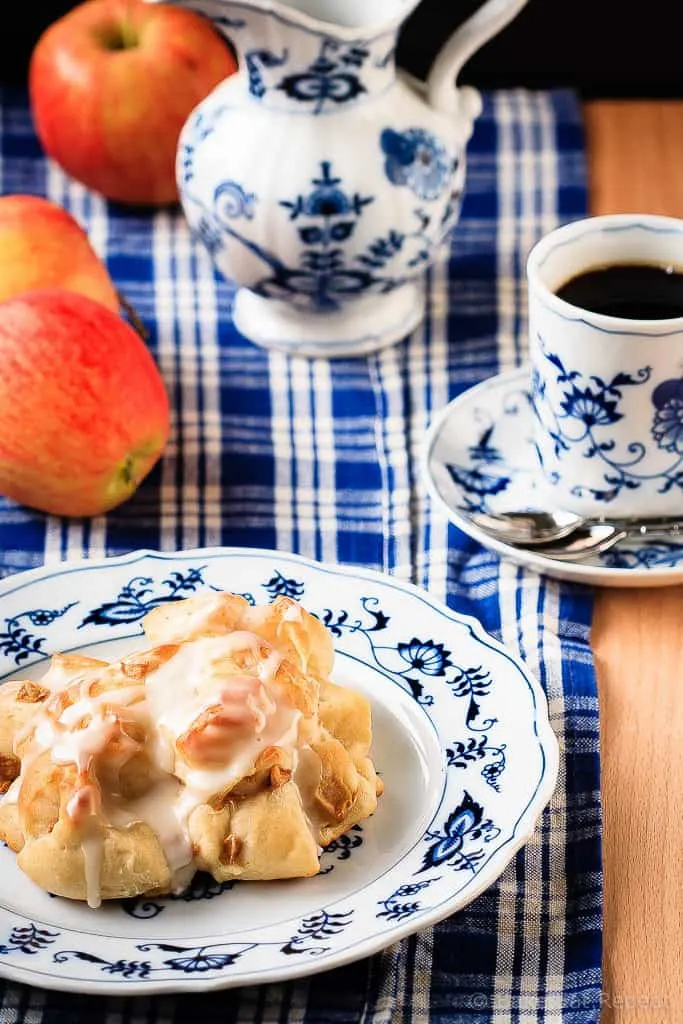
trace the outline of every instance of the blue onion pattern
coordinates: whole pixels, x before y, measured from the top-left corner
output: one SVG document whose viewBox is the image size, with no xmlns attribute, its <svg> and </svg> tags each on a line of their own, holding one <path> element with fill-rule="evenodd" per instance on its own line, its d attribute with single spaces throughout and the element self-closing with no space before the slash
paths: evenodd
<svg viewBox="0 0 683 1024">
<path fill-rule="evenodd" d="M 302 598 L 305 589 L 305 585 L 292 577 L 285 577 L 279 570 L 275 570 L 273 574 L 268 581 L 263 584 L 263 587 L 267 592 L 271 601 L 278 597 L 283 596 L 298 600 Z"/>
<path fill-rule="evenodd" d="M 430 844 L 424 856 L 423 863 L 417 873 L 448 863 L 456 871 L 467 870 L 475 873 L 477 865 L 486 854 L 478 842 L 488 843 L 500 835 L 500 830 L 489 818 L 485 818 L 483 806 L 473 800 L 468 792 L 464 790 L 461 802 L 448 817 L 444 823 L 442 831 L 429 831 L 425 837 Z"/>
<path fill-rule="evenodd" d="M 361 43 L 344 43 L 330 37 L 322 37 L 317 56 L 308 65 L 295 67 L 282 73 L 290 61 L 290 53 L 285 49 L 280 55 L 263 48 L 245 53 L 249 92 L 254 99 L 261 101 L 271 92 L 280 92 L 315 115 L 342 107 L 366 93 L 368 89 L 362 80 L 362 71 L 370 55 L 369 49 Z M 275 71 L 279 74 L 269 74 Z"/>
<path fill-rule="evenodd" d="M 388 294 L 406 283 L 405 266 L 412 271 L 423 269 L 432 261 L 449 227 L 418 205 L 411 212 L 413 222 L 410 230 L 389 229 L 386 233 L 370 239 L 354 252 L 351 248 L 367 210 L 378 198 L 349 187 L 330 161 L 321 161 L 318 172 L 309 179 L 310 188 L 276 202 L 286 212 L 292 233 L 290 251 L 298 252 L 298 258 L 286 263 L 260 241 L 248 236 L 248 222 L 258 220 L 259 197 L 234 179 L 226 179 L 214 189 L 209 208 L 197 197 L 190 197 L 197 213 L 192 231 L 213 256 L 218 256 L 232 239 L 263 264 L 263 274 L 249 286 L 252 292 L 263 298 L 290 301 L 298 308 L 327 312 L 338 310 L 348 301 L 369 294 Z M 194 173 L 194 150 L 188 142 L 185 147 L 186 183 Z"/>
<path fill-rule="evenodd" d="M 635 438 L 618 446 L 615 437 L 610 435 L 610 427 L 623 419 L 622 402 L 625 389 L 644 387 L 651 383 L 652 367 L 644 365 L 634 373 L 619 372 L 607 381 L 594 374 L 588 377 L 566 365 L 559 355 L 549 350 L 540 334 L 537 341 L 547 368 L 545 377 L 538 367 L 532 377 L 532 401 L 535 414 L 547 436 L 550 450 L 558 464 L 549 480 L 553 484 L 562 484 L 561 462 L 564 454 L 579 450 L 582 456 L 601 465 L 601 483 L 596 486 L 574 484 L 570 492 L 577 497 L 589 496 L 608 505 L 624 490 L 637 490 L 647 483 L 663 495 L 675 488 L 683 490 L 683 379 L 663 381 L 654 387 L 650 396 L 654 410 L 650 432 L 657 448 L 672 455 L 671 465 L 653 472 L 647 468 L 648 445 Z M 553 380 L 561 395 L 556 411 L 548 404 L 548 380 Z M 539 450 L 540 461 L 547 466 L 548 454 Z"/>
<path fill-rule="evenodd" d="M 398 653 L 409 665 L 410 669 L 418 671 L 430 676 L 442 676 L 446 674 L 446 669 L 452 665 L 450 658 L 450 651 L 444 649 L 444 645 L 430 640 L 424 641 L 414 638 L 408 643 L 398 643 Z"/>
<path fill-rule="evenodd" d="M 255 194 L 248 192 L 237 182 L 229 180 L 221 183 L 215 191 L 214 198 L 214 206 L 218 216 L 222 218 L 235 219 L 242 217 L 251 220 L 254 215 L 254 207 L 256 200 Z"/>
<path fill-rule="evenodd" d="M 639 569 L 653 569 L 676 568 L 683 565 L 683 545 L 664 541 L 642 541 L 638 547 L 620 546 L 603 553 L 600 557 L 602 564 L 610 568 L 630 570 Z"/>
<path fill-rule="evenodd" d="M 43 629 L 50 626 L 54 621 L 60 618 L 73 608 L 77 602 L 72 602 L 62 607 L 55 609 L 32 609 L 4 619 L 4 627 L 0 633 L 0 653 L 13 659 L 16 665 L 20 665 L 33 656 L 41 656 L 45 654 L 44 646 L 47 638 L 43 635 L 38 635 L 25 627 L 24 623 L 25 619 L 35 628 Z"/>
<path fill-rule="evenodd" d="M 422 200 L 430 201 L 439 198 L 450 183 L 454 169 L 447 150 L 441 141 L 432 133 L 420 128 L 413 128 L 403 132 L 387 129 L 382 132 L 380 140 L 381 149 L 385 155 L 385 172 L 388 179 L 395 185 L 408 187 Z"/>
<path fill-rule="evenodd" d="M 220 882 L 216 881 L 212 876 L 203 872 L 198 872 L 190 884 L 182 893 L 169 895 L 156 899 L 149 897 L 136 897 L 120 901 L 121 908 L 131 917 L 142 920 L 150 920 L 160 915 L 173 901 L 192 902 L 199 900 L 211 900 L 232 890 L 236 884 L 233 880 Z"/>
<path fill-rule="evenodd" d="M 588 430 L 597 425 L 604 426 L 616 422 L 622 418 L 622 414 L 617 411 L 618 403 L 616 398 L 609 399 L 604 388 L 598 390 L 588 387 L 581 389 L 574 385 L 561 402 L 561 406 L 567 416 L 579 420 Z"/>
<path fill-rule="evenodd" d="M 469 462 L 466 466 L 448 462 L 446 469 L 454 483 L 461 489 L 463 505 L 469 511 L 485 511 L 490 498 L 505 491 L 511 483 L 511 476 L 502 469 L 503 458 L 498 446 L 492 442 L 496 425 L 488 424 L 475 443 L 468 448 Z"/>
<path fill-rule="evenodd" d="M 451 747 L 446 750 L 448 766 L 466 770 L 472 763 L 480 762 L 484 759 L 488 759 L 481 769 L 480 774 L 486 783 L 496 792 L 500 792 L 500 778 L 506 769 L 505 742 L 498 745 L 489 743 L 488 736 L 485 734 L 480 736 L 475 735 L 464 740 L 454 741 Z"/>
<path fill-rule="evenodd" d="M 280 67 L 287 62 L 289 55 L 286 49 L 280 56 L 264 48 L 256 50 L 248 51 L 244 58 L 248 76 L 248 86 L 250 94 L 256 99 L 261 100 L 268 91 L 264 77 L 264 69 L 272 69 Z"/>
<path fill-rule="evenodd" d="M 399 886 L 389 897 L 377 902 L 383 909 L 375 914 L 377 918 L 385 918 L 391 921 L 401 921 L 409 918 L 423 909 L 422 900 L 416 900 L 412 898 L 430 886 L 435 881 L 439 881 L 438 877 L 417 882 L 409 883 Z"/>
<path fill-rule="evenodd" d="M 158 584 L 150 577 L 135 577 L 122 587 L 117 597 L 91 610 L 82 621 L 79 628 L 89 625 L 108 626 L 138 622 L 150 611 L 158 606 L 185 598 L 206 586 L 203 575 L 207 566 L 190 567 L 186 572 L 174 571 Z"/>
<path fill-rule="evenodd" d="M 56 941 L 61 933 L 40 927 L 32 923 L 25 926 L 13 926 L 6 943 L 0 944 L 0 956 L 18 952 L 28 955 L 34 955 L 41 952 Z"/>
<path fill-rule="evenodd" d="M 302 919 L 296 931 L 284 940 L 253 942 L 225 942 L 196 946 L 186 946 L 163 942 L 147 942 L 134 946 L 137 953 L 153 954 L 143 959 L 138 958 L 109 960 L 82 949 L 59 949 L 53 955 L 54 962 L 59 964 L 75 960 L 95 965 L 105 974 L 144 979 L 156 973 L 206 974 L 220 972 L 235 965 L 240 959 L 256 950 L 269 946 L 285 957 L 302 956 L 318 957 L 329 951 L 330 946 L 353 922 L 354 910 L 332 912 L 323 909 Z M 61 932 L 50 932 L 32 925 L 13 929 L 7 945 L 0 947 L 0 954 L 19 952 L 30 955 L 40 951 L 60 937 Z"/>
<path fill-rule="evenodd" d="M 654 390 L 652 397 L 655 413 L 652 429 L 652 434 L 659 448 L 683 456 L 683 379 L 665 381 Z"/>
</svg>

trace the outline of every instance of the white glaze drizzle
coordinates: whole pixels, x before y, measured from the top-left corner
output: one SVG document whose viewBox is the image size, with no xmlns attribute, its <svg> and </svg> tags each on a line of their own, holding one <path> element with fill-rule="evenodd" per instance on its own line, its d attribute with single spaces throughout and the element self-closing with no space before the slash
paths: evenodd
<svg viewBox="0 0 683 1024">
<path fill-rule="evenodd" d="M 314 820 L 316 816 L 312 809 L 315 805 L 314 795 L 322 777 L 322 764 L 320 757 L 307 743 L 297 751 L 294 773 L 294 778 L 306 823 L 317 845 L 320 832 L 318 825 Z"/>
<path fill-rule="evenodd" d="M 113 827 L 124 828 L 136 822 L 144 822 L 153 830 L 163 851 L 173 878 L 174 889 L 177 882 L 177 875 L 192 863 L 193 855 L 192 845 L 186 828 L 178 813 L 178 800 L 182 787 L 177 779 L 166 774 L 158 778 L 147 792 L 135 799 L 121 800 L 105 800 L 105 816 Z"/>
<path fill-rule="evenodd" d="M 303 618 L 303 610 L 300 605 L 290 604 L 283 614 L 282 619 L 283 622 L 295 622 L 300 623 Z"/>
<path fill-rule="evenodd" d="M 182 815 L 186 820 L 194 808 L 218 793 L 224 793 L 231 785 L 252 772 L 259 754 L 269 746 L 296 747 L 301 713 L 285 701 L 274 681 L 282 658 L 277 650 L 271 650 L 258 664 L 257 677 L 237 675 L 225 660 L 239 652 L 258 653 L 266 646 L 260 637 L 245 631 L 236 631 L 225 636 L 203 638 L 183 644 L 176 654 L 147 677 L 147 689 L 155 735 L 155 748 L 157 760 L 186 784 L 181 797 Z M 195 758 L 184 756 L 176 744 L 190 732 L 202 716 L 213 708 L 219 708 L 219 722 L 196 729 Z"/>
<path fill-rule="evenodd" d="M 12 782 L 5 793 L 0 796 L 0 802 L 10 804 L 17 804 L 21 785 L 21 775 L 18 775 Z"/>
<path fill-rule="evenodd" d="M 103 837 L 94 833 L 89 835 L 85 835 L 81 841 L 81 845 L 84 861 L 84 868 L 86 888 L 86 900 L 89 907 L 96 910 L 101 904 L 102 900 L 101 893 L 101 874 L 103 859 Z"/>
<path fill-rule="evenodd" d="M 26 767 L 40 754 L 48 749 L 55 764 L 75 764 L 83 781 L 67 805 L 67 813 L 81 829 L 88 905 L 99 906 L 104 824 L 123 829 L 137 821 L 145 821 L 156 834 L 172 874 L 174 891 L 181 891 L 195 872 L 187 822 L 194 809 L 218 794 L 225 794 L 236 782 L 252 773 L 260 753 L 268 747 L 284 748 L 290 755 L 305 804 L 320 779 L 320 761 L 308 745 L 298 752 L 301 712 L 288 703 L 276 679 L 283 655 L 257 635 L 244 629 L 220 636 L 206 636 L 181 643 L 175 653 L 147 675 L 144 683 L 116 688 L 92 695 L 93 683 L 107 673 L 114 683 L 119 678 L 111 666 L 79 672 L 65 680 L 55 672 L 51 694 L 21 740 L 32 740 L 22 762 L 22 773 L 4 796 L 15 802 Z M 131 721 L 143 726 L 147 734 L 146 749 L 156 779 L 142 797 L 124 800 L 115 794 L 105 795 L 103 807 L 99 802 L 99 788 L 92 770 L 102 756 L 109 767 L 121 767 L 141 746 L 121 728 Z M 206 620 L 215 611 L 217 602 L 207 602 L 195 615 Z M 65 706 L 64 691 L 67 685 L 78 685 L 78 697 Z M 296 621 L 302 613 L 295 605 L 286 610 L 283 621 Z M 236 666 L 235 655 L 242 655 L 250 666 L 249 674 Z M 93 786 L 98 788 L 97 806 L 89 796 Z M 317 837 L 317 829 L 306 814 L 311 833 Z M 117 749 L 115 759 L 110 745 L 115 737 Z"/>
<path fill-rule="evenodd" d="M 104 851 L 104 836 L 102 822 L 100 816 L 100 793 L 96 783 L 86 780 L 75 791 L 67 803 L 66 813 L 81 833 L 81 850 L 83 855 L 86 898 L 89 907 L 96 910 L 101 904 L 101 874 Z"/>
</svg>

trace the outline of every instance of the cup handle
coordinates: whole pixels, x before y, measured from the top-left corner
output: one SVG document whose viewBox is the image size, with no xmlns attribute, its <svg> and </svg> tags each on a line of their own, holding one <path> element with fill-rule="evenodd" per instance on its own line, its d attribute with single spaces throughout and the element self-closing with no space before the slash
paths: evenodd
<svg viewBox="0 0 683 1024">
<path fill-rule="evenodd" d="M 468 137 L 471 132 L 472 124 L 481 111 L 481 100 L 477 91 L 471 88 L 455 89 L 455 83 L 463 66 L 472 55 L 517 16 L 529 0 L 489 0 L 456 30 L 435 59 L 427 80 L 427 97 L 431 107 L 449 116 L 462 115 L 468 123 Z"/>
</svg>

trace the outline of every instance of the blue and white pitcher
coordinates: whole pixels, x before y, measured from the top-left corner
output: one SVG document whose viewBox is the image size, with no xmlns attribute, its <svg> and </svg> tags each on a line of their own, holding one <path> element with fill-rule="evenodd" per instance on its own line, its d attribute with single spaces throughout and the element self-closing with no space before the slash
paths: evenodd
<svg viewBox="0 0 683 1024">
<path fill-rule="evenodd" d="M 193 232 L 207 246 L 220 272 L 237 285 L 233 316 L 239 331 L 256 344 L 306 356 L 347 356 L 372 352 L 404 338 L 424 317 L 424 270 L 443 254 L 443 244 L 457 221 L 465 179 L 465 148 L 481 106 L 478 94 L 470 88 L 456 88 L 456 78 L 465 61 L 519 12 L 527 0 L 489 0 L 451 37 L 436 60 L 426 83 L 419 83 L 395 68 L 397 31 L 420 0 L 176 0 L 211 17 L 237 50 L 240 71 L 216 88 L 190 115 L 179 140 L 177 171 L 182 207 Z"/>
</svg>

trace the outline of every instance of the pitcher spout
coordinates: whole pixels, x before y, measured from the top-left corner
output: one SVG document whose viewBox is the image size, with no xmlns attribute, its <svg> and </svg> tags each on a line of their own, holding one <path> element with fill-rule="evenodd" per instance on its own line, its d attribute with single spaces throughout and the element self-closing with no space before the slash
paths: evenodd
<svg viewBox="0 0 683 1024">
<path fill-rule="evenodd" d="M 389 33 L 397 33 L 401 25 L 418 5 L 421 0 L 375 0 L 374 4 L 363 0 L 246 0 L 171 0 L 169 1 L 203 14 L 212 20 L 220 30 L 227 34 L 244 27 L 251 13 L 260 13 L 287 27 L 297 27 L 302 31 L 337 39 L 341 42 L 371 41 Z M 169 2 L 167 0 L 145 0 L 149 3 Z"/>
<path fill-rule="evenodd" d="M 287 3 L 270 0 L 179 0 L 182 5 L 200 12 L 210 18 L 235 49 L 241 72 L 239 79 L 252 99 L 271 110 L 318 115 L 344 112 L 388 90 L 396 79 L 395 58 L 396 35 L 406 7 L 393 0 L 381 0 L 380 5 L 388 17 L 367 26 L 366 1 L 354 0 L 346 4 L 333 0 L 299 0 Z M 344 24 L 328 20 L 336 13 L 344 12 Z"/>
</svg>

